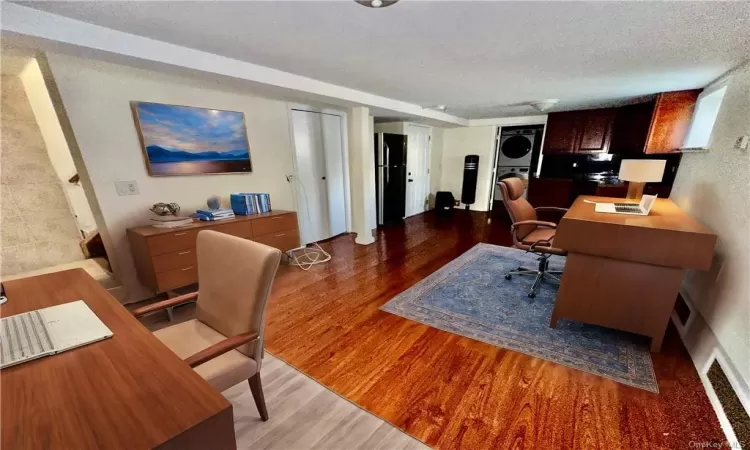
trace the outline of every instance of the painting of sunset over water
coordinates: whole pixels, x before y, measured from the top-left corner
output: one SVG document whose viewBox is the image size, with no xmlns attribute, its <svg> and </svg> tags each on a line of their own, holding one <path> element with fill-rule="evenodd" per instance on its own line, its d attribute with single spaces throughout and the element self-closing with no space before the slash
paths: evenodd
<svg viewBox="0 0 750 450">
<path fill-rule="evenodd" d="M 143 152 L 150 176 L 209 174 L 247 172 L 252 172 L 250 152 L 243 113 L 238 112 L 141 102 L 132 102 L 136 125 L 140 137 Z"/>
</svg>

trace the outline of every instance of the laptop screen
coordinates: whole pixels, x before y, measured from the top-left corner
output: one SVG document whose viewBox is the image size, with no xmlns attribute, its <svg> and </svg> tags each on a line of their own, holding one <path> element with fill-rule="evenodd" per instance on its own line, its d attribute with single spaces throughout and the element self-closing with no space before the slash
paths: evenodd
<svg viewBox="0 0 750 450">
<path fill-rule="evenodd" d="M 642 211 L 646 214 L 648 214 L 649 213 L 651 208 L 657 197 L 657 195 L 643 195 L 640 203 L 640 207 Z"/>
</svg>

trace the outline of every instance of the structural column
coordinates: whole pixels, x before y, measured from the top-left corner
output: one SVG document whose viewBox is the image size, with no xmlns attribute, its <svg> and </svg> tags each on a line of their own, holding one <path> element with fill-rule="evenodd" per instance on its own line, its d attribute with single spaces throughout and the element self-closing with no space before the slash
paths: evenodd
<svg viewBox="0 0 750 450">
<path fill-rule="evenodd" d="M 374 243 L 373 230 L 376 226 L 376 219 L 375 214 L 376 206 L 374 152 L 374 139 L 371 119 L 368 107 L 354 107 L 349 110 L 348 117 L 349 160 L 350 168 L 352 228 L 356 235 L 355 242 L 362 245 Z"/>
</svg>

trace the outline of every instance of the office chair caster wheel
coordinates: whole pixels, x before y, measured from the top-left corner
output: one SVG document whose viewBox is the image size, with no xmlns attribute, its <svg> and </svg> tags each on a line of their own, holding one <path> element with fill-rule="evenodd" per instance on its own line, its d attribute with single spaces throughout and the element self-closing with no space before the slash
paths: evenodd
<svg viewBox="0 0 750 450">
<path fill-rule="evenodd" d="M 533 299 L 534 297 L 535 299 L 536 295 L 534 292 L 530 292 L 528 295 L 528 297 Z"/>
<path fill-rule="evenodd" d="M 510 280 L 512 279 L 512 275 L 508 274 L 506 276 L 505 274 L 505 278 L 506 280 Z"/>
</svg>

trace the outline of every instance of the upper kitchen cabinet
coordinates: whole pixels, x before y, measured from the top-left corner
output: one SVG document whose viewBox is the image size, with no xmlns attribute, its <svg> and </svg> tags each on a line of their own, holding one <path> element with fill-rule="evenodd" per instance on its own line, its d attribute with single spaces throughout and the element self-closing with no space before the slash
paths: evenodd
<svg viewBox="0 0 750 450">
<path fill-rule="evenodd" d="M 648 137 L 656 102 L 654 101 L 647 102 L 624 106 L 617 109 L 609 152 L 610 153 L 628 156 L 643 154 Z"/>
<path fill-rule="evenodd" d="M 646 154 L 668 153 L 679 151 L 686 137 L 697 99 L 702 90 L 691 90 L 660 93 L 654 101 L 621 107 L 617 109 L 610 148 L 610 152 L 627 156 Z"/>
<path fill-rule="evenodd" d="M 580 123 L 579 111 L 567 112 L 551 113 L 548 117 L 543 147 L 544 154 L 553 154 L 574 153 L 577 146 Z"/>
<path fill-rule="evenodd" d="M 604 153 L 608 151 L 612 134 L 612 129 L 616 111 L 614 108 L 599 109 L 554 113 L 549 114 L 543 148 L 543 153 L 548 154 L 581 153 Z"/>
<path fill-rule="evenodd" d="M 688 91 L 681 91 L 661 93 L 657 98 L 648 138 L 645 145 L 645 153 L 666 153 L 678 151 L 681 147 L 686 137 L 697 100 L 701 90 L 690 90 Z"/>
<path fill-rule="evenodd" d="M 605 153 L 608 151 L 612 134 L 612 129 L 616 111 L 613 107 L 612 108 L 598 109 L 581 111 L 581 118 L 580 135 L 576 152 L 579 153 Z"/>
</svg>

